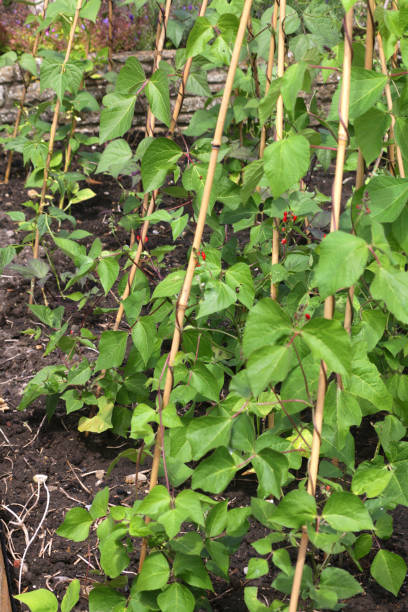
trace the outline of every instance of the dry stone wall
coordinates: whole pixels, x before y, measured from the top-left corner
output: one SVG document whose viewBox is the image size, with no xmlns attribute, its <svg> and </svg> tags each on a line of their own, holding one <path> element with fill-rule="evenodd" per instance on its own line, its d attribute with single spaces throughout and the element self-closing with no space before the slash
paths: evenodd
<svg viewBox="0 0 408 612">
<path fill-rule="evenodd" d="M 17 113 L 17 108 L 24 89 L 22 74 L 18 66 L 8 66 L 0 69 L 0 124 L 13 123 Z M 134 54 L 142 65 L 147 75 L 151 75 L 153 63 L 153 51 L 143 51 L 132 54 L 126 53 L 114 55 L 114 70 L 119 71 L 129 57 Z M 182 127 L 188 124 L 193 113 L 197 108 L 202 108 L 206 98 L 186 94 L 178 123 Z M 26 106 L 34 106 L 53 97 L 53 92 L 49 90 L 40 91 L 40 85 L 38 80 L 32 80 L 28 88 L 26 99 Z M 107 90 L 108 83 L 103 72 L 99 72 L 96 78 L 88 78 L 86 85 L 88 91 L 93 94 L 100 104 Z M 320 80 L 316 83 L 318 103 L 327 106 L 332 96 L 337 77 L 334 73 L 330 78 L 328 83 L 324 83 Z M 209 89 L 213 92 L 222 90 L 225 82 L 226 71 L 221 69 L 209 71 L 208 76 Z M 99 114 L 86 112 L 83 116 L 82 120 L 78 125 L 78 129 L 85 132 L 96 132 L 99 119 Z M 136 129 L 143 129 L 145 124 L 145 99 L 141 95 L 136 104 L 133 124 Z M 170 62 L 174 59 L 174 51 L 168 50 L 163 52 L 163 59 Z M 175 88 L 172 94 L 173 102 L 177 93 Z M 160 132 L 160 124 L 157 128 Z"/>
</svg>

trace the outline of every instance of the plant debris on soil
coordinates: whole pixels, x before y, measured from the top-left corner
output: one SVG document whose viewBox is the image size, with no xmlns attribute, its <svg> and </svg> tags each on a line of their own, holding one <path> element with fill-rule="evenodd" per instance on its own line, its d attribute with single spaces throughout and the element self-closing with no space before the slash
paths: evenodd
<svg viewBox="0 0 408 612">
<path fill-rule="evenodd" d="M 51 589 L 60 600 L 70 580 L 75 577 L 81 580 L 81 600 L 74 610 L 87 611 L 87 593 L 94 582 L 102 580 L 95 533 L 88 541 L 76 543 L 58 536 L 55 532 L 70 508 L 90 505 L 96 493 L 106 486 L 110 488 L 110 503 L 131 506 L 136 497 L 146 495 L 149 472 L 149 463 L 142 465 L 137 488 L 134 479 L 135 465 L 127 459 L 120 460 L 110 474 L 105 473 L 117 454 L 133 444 L 109 432 L 99 435 L 87 435 L 76 430 L 78 417 L 75 413 L 68 416 L 61 407 L 49 421 L 46 416 L 45 400 L 41 397 L 23 413 L 16 410 L 25 385 L 42 367 L 62 361 L 56 351 L 44 357 L 45 342 L 23 332 L 29 328 L 42 326 L 27 309 L 30 281 L 7 269 L 0 278 L 0 343 L 2 347 L 0 367 L 0 515 L 13 591 L 16 595 L 21 562 L 24 554 L 21 591 L 43 588 Z M 214 611 L 245 611 L 244 586 L 258 586 L 259 597 L 268 605 L 281 595 L 270 588 L 274 575 L 268 575 L 258 580 L 246 581 L 244 570 L 251 556 L 257 556 L 250 543 L 266 535 L 266 528 L 254 522 L 236 554 L 231 559 L 230 582 L 214 577 L 214 593 L 208 596 Z M 126 231 L 118 227 L 118 233 L 112 233 L 110 218 L 117 213 L 120 190 L 114 181 L 105 177 L 100 185 L 91 185 L 97 195 L 91 200 L 76 207 L 75 212 L 80 227 L 101 239 L 106 248 L 114 248 L 128 240 Z M 345 556 L 344 569 L 350 569 L 363 586 L 364 593 L 348 601 L 344 609 L 351 611 L 408 611 L 408 585 L 406 580 L 397 599 L 377 584 L 369 575 L 371 557 L 361 560 L 362 573 Z M 12 210 L 27 210 L 20 205 L 27 200 L 24 169 L 16 158 L 9 185 L 0 184 L 0 245 L 19 243 L 15 225 L 5 213 Z M 408 559 L 408 508 L 400 507 L 393 512 L 394 532 L 386 548 Z M 75 304 L 63 302 L 74 326 L 82 326 L 86 315 L 86 327 L 97 330 L 106 329 L 112 324 L 114 314 L 93 315 L 92 311 L 78 311 Z M 228 498 L 232 507 L 248 505 L 257 483 L 242 475 L 233 481 L 223 497 Z M 368 417 L 362 429 L 364 436 L 357 452 L 370 456 L 376 439 Z M 169 230 L 163 225 L 157 224 L 149 240 L 149 249 L 169 242 Z M 39 474 L 45 474 L 50 495 L 49 508 L 37 536 L 27 548 L 45 513 L 46 497 L 44 488 L 39 489 L 33 478 Z M 182 239 L 178 239 L 179 248 L 167 256 L 172 267 L 184 264 L 186 251 Z M 53 304 L 63 303 L 52 277 L 45 287 Z M 19 255 L 20 263 L 32 255 L 28 245 Z M 137 573 L 137 562 L 128 573 L 129 584 Z M 0 176 L 4 175 L 4 164 L 0 168 Z M 319 185 L 322 192 L 328 185 Z"/>
</svg>

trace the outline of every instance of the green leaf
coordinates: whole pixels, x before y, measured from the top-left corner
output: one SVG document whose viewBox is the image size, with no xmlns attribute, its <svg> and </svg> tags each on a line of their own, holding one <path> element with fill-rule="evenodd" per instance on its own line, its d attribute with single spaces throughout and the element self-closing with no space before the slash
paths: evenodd
<svg viewBox="0 0 408 612">
<path fill-rule="evenodd" d="M 258 495 L 265 498 L 270 495 L 280 498 L 281 488 L 286 479 L 289 465 L 286 457 L 282 454 L 269 448 L 265 448 L 258 453 L 252 460 L 252 464 L 258 477 Z"/>
<path fill-rule="evenodd" d="M 299 528 L 304 524 L 313 521 L 316 517 L 317 512 L 315 499 L 304 490 L 296 489 L 285 495 L 276 510 L 272 513 L 271 520 L 275 523 L 281 524 L 287 527 L 294 528 Z"/>
<path fill-rule="evenodd" d="M 264 154 L 264 168 L 273 196 L 277 198 L 291 187 L 295 185 L 308 171 L 310 160 L 310 148 L 309 143 L 305 137 L 300 135 L 293 135 L 282 140 L 277 141 L 266 147 Z"/>
<path fill-rule="evenodd" d="M 124 95 L 136 94 L 144 83 L 146 78 L 143 68 L 139 61 L 134 57 L 129 57 L 126 61 L 125 65 L 121 68 L 115 84 L 115 92 Z"/>
<path fill-rule="evenodd" d="M 118 139 L 111 142 L 107 145 L 100 158 L 96 171 L 98 173 L 106 172 L 110 174 L 116 179 L 118 176 L 132 158 L 132 152 L 128 143 L 122 139 Z"/>
<path fill-rule="evenodd" d="M 248 359 L 247 366 L 247 373 L 253 395 L 256 396 L 270 385 L 273 385 L 285 379 L 291 367 L 292 363 L 291 354 L 287 346 L 273 346 L 269 347 L 265 346 L 253 352 Z"/>
<path fill-rule="evenodd" d="M 6 246 L 8 247 L 0 247 L 0 275 L 3 271 L 4 267 L 8 265 L 13 259 L 16 254 L 15 248 L 11 246 Z"/>
<path fill-rule="evenodd" d="M 219 494 L 223 491 L 235 475 L 236 469 L 235 462 L 226 448 L 222 447 L 216 450 L 213 454 L 202 461 L 194 471 L 192 478 L 192 489 L 200 488 L 211 493 Z"/>
<path fill-rule="evenodd" d="M 339 531 L 351 531 L 372 530 L 374 527 L 370 516 L 362 501 L 356 496 L 349 492 L 335 492 L 331 494 L 324 507 L 322 515 L 324 519 L 328 522 L 331 527 Z"/>
<path fill-rule="evenodd" d="M 57 612 L 58 608 L 58 601 L 55 595 L 51 592 L 45 589 L 38 589 L 38 590 L 14 596 L 18 600 L 28 606 L 31 612 Z"/>
<path fill-rule="evenodd" d="M 362 239 L 356 236 L 340 231 L 336 231 L 330 233 L 321 243 L 318 248 L 319 260 L 315 270 L 315 281 L 319 288 L 322 299 L 334 294 L 337 290 L 349 287 L 356 283 L 363 272 L 368 258 L 368 250 L 366 242 Z"/>
<path fill-rule="evenodd" d="M 163 184 L 168 173 L 175 169 L 178 160 L 182 154 L 180 147 L 168 138 L 161 137 L 155 139 L 150 145 L 143 156 L 141 164 L 141 172 L 144 190 L 147 191 L 152 191 L 158 188 Z"/>
<path fill-rule="evenodd" d="M 123 136 L 131 128 L 136 98 L 135 96 L 126 96 L 115 94 L 108 94 L 103 99 L 103 103 L 106 108 L 101 111 L 100 120 L 99 143 L 102 144 L 107 141 Z"/>
<path fill-rule="evenodd" d="M 166 587 L 167 588 L 157 596 L 157 602 L 162 612 L 193 612 L 195 608 L 195 598 L 189 589 L 180 583 L 176 582 Z"/>
<path fill-rule="evenodd" d="M 23 53 L 20 58 L 19 62 L 22 69 L 26 71 L 31 73 L 33 76 L 37 77 L 37 66 L 35 58 L 31 54 L 27 53 Z"/>
<path fill-rule="evenodd" d="M 389 311 L 400 321 L 404 323 L 408 323 L 408 312 L 407 308 L 408 298 L 408 272 L 393 269 L 389 270 L 383 266 L 378 269 L 374 279 L 371 284 L 370 291 L 374 299 L 384 301 Z"/>
<path fill-rule="evenodd" d="M 193 454 L 192 459 L 197 460 L 206 454 L 210 450 L 222 446 L 228 446 L 231 432 L 232 420 L 228 417 L 204 416 L 193 419 L 190 423 L 187 430 L 187 438 L 191 446 Z"/>
<path fill-rule="evenodd" d="M 354 395 L 365 399 L 372 403 L 376 408 L 380 406 L 382 410 L 391 410 L 392 406 L 392 398 L 385 385 L 375 365 L 369 361 L 366 355 L 363 355 L 353 346 L 352 372 L 350 381 L 347 385 L 347 390 Z"/>
<path fill-rule="evenodd" d="M 244 592 L 244 600 L 249 612 L 265 612 L 271 608 L 260 602 L 256 596 L 258 591 L 257 587 L 245 587 Z"/>
<path fill-rule="evenodd" d="M 350 101 L 349 116 L 352 121 L 372 108 L 380 97 L 387 81 L 387 77 L 379 73 L 354 66 L 351 71 L 350 96 Z M 328 118 L 331 121 L 337 121 L 339 117 L 339 100 L 341 87 L 341 83 L 334 94 Z"/>
<path fill-rule="evenodd" d="M 101 566 L 105 574 L 111 578 L 117 578 L 121 573 L 129 565 L 130 559 L 125 546 L 121 540 L 128 535 L 128 528 L 123 526 L 116 526 L 114 530 L 106 537 L 101 537 L 99 544 Z"/>
<path fill-rule="evenodd" d="M 105 586 L 98 586 L 91 590 L 89 597 L 89 612 L 111 612 L 116 609 L 116 606 L 120 605 L 125 606 L 126 602 L 126 598 L 113 589 Z"/>
<path fill-rule="evenodd" d="M 329 588 L 336 592 L 338 599 L 346 599 L 363 592 L 363 590 L 357 581 L 353 578 L 349 572 L 339 568 L 330 567 L 323 570 L 320 581 L 320 586 Z"/>
<path fill-rule="evenodd" d="M 189 34 L 186 45 L 186 51 L 187 57 L 193 57 L 200 54 L 207 49 L 208 43 L 214 36 L 214 31 L 212 25 L 208 19 L 204 17 L 198 17 L 195 21 L 194 25 Z"/>
<path fill-rule="evenodd" d="M 394 177 L 392 176 L 379 176 L 373 178 L 366 187 L 370 197 L 370 217 L 374 220 L 383 223 L 393 222 L 397 219 L 403 210 L 408 200 L 408 179 Z"/>
<path fill-rule="evenodd" d="M 224 501 L 216 504 L 209 512 L 206 519 L 205 528 L 206 535 L 208 538 L 212 538 L 221 534 L 225 529 L 227 524 L 228 508 L 228 501 Z"/>
<path fill-rule="evenodd" d="M 80 431 L 88 431 L 96 433 L 101 433 L 112 428 L 112 415 L 114 406 L 114 402 L 106 396 L 97 397 L 98 413 L 93 417 L 89 418 L 81 417 L 79 422 L 78 429 Z"/>
<path fill-rule="evenodd" d="M 153 115 L 162 122 L 169 127 L 171 120 L 170 101 L 168 79 L 166 73 L 161 69 L 157 69 L 150 78 L 148 83 L 145 89 L 145 93 L 149 103 Z"/>
<path fill-rule="evenodd" d="M 47 306 L 39 305 L 29 305 L 30 309 L 37 318 L 50 327 L 57 329 L 61 329 L 62 318 L 64 314 L 64 306 L 59 306 L 53 310 Z"/>
<path fill-rule="evenodd" d="M 186 555 L 177 551 L 173 566 L 174 575 L 193 587 L 214 591 L 207 571 L 202 560 L 199 556 L 191 555 Z"/>
<path fill-rule="evenodd" d="M 137 578 L 136 585 L 136 591 L 150 591 L 160 589 L 167 584 L 170 574 L 170 569 L 167 561 L 165 557 L 162 553 L 156 552 L 150 554 L 145 560 L 142 569 Z"/>
<path fill-rule="evenodd" d="M 283 337 L 289 335 L 292 331 L 292 324 L 290 319 L 284 310 L 280 307 L 278 303 L 270 298 L 263 298 L 250 310 L 245 328 L 243 340 L 243 350 L 248 358 L 253 352 L 264 346 L 272 346 Z"/>
<path fill-rule="evenodd" d="M 255 294 L 254 284 L 250 268 L 245 262 L 238 262 L 227 269 L 225 275 L 225 283 L 229 286 L 236 292 L 238 300 L 241 303 L 249 309 L 251 308 Z"/>
<path fill-rule="evenodd" d="M 118 261 L 113 257 L 106 257 L 99 262 L 97 266 L 97 270 L 105 295 L 106 296 L 116 281 L 119 274 L 120 268 Z"/>
<path fill-rule="evenodd" d="M 355 3 L 356 5 L 357 0 L 342 0 L 342 3 L 345 11 L 347 11 L 354 6 Z"/>
<path fill-rule="evenodd" d="M 310 321 L 302 328 L 301 335 L 306 344 L 308 345 L 315 359 L 324 360 L 329 370 L 333 371 L 340 374 L 346 374 L 351 369 L 351 349 L 350 338 L 339 321 L 316 318 Z"/>
<path fill-rule="evenodd" d="M 80 594 L 80 581 L 77 579 L 73 579 L 70 583 L 64 596 L 61 603 L 61 612 L 70 612 L 79 600 Z"/>
<path fill-rule="evenodd" d="M 365 113 L 357 118 L 354 123 L 355 134 L 358 147 L 360 148 L 367 165 L 368 165 L 378 157 L 384 145 L 383 139 L 384 135 L 390 124 L 390 115 L 381 110 L 376 108 L 371 108 Z"/>
<path fill-rule="evenodd" d="M 156 343 L 156 332 L 157 334 L 156 324 L 147 316 L 145 317 L 141 317 L 139 321 L 134 326 L 131 333 L 133 342 L 141 356 L 145 365 L 146 366 L 151 356 L 155 349 Z"/>
<path fill-rule="evenodd" d="M 202 301 L 200 301 L 199 309 L 197 315 L 198 318 L 207 317 L 212 314 L 224 310 L 236 302 L 237 296 L 236 292 L 226 284 L 221 281 L 216 281 L 212 283 L 208 283 L 204 293 L 204 297 Z"/>
<path fill-rule="evenodd" d="M 128 335 L 128 333 L 124 331 L 113 331 L 109 330 L 102 333 L 98 348 L 99 350 L 99 354 L 95 366 L 96 371 L 99 370 L 120 367 L 123 361 L 125 355 Z"/>
<path fill-rule="evenodd" d="M 243 181 L 241 189 L 241 194 L 242 202 L 245 204 L 249 198 L 254 192 L 260 181 L 264 173 L 264 163 L 262 159 L 260 160 L 256 160 L 252 162 L 244 168 L 243 173 Z"/>
<path fill-rule="evenodd" d="M 57 534 L 62 537 L 78 542 L 86 540 L 89 535 L 89 530 L 93 520 L 91 515 L 85 508 L 75 507 L 68 511 L 62 524 L 57 530 Z"/>
<path fill-rule="evenodd" d="M 185 271 L 181 269 L 170 273 L 157 285 L 152 295 L 152 300 L 165 297 L 172 297 L 178 294 L 183 284 L 185 276 Z"/>
<path fill-rule="evenodd" d="M 91 516 L 93 520 L 104 517 L 108 511 L 109 489 L 110 488 L 106 487 L 100 491 L 96 494 L 89 511 Z"/>
<path fill-rule="evenodd" d="M 248 570 L 246 575 L 246 579 L 249 580 L 257 579 L 269 573 L 269 567 L 268 563 L 266 559 L 256 558 L 252 557 L 249 561 L 248 566 Z"/>
<path fill-rule="evenodd" d="M 298 92 L 302 89 L 305 74 L 307 66 L 305 62 L 298 62 L 293 64 L 287 68 L 282 79 L 281 87 L 281 91 L 285 108 L 290 112 L 293 113 L 297 98 Z"/>
<path fill-rule="evenodd" d="M 368 498 L 377 497 L 382 493 L 389 483 L 392 477 L 392 472 L 383 464 L 376 464 L 366 461 L 359 465 L 353 476 L 351 489 L 354 494 L 359 495 L 366 493 Z"/>
<path fill-rule="evenodd" d="M 80 15 L 81 19 L 87 19 L 95 23 L 101 4 L 101 0 L 87 0 L 86 4 L 81 8 Z"/>
<path fill-rule="evenodd" d="M 170 496 L 166 488 L 162 485 L 156 485 L 143 500 L 138 508 L 138 513 L 147 514 L 149 517 L 157 519 L 161 515 L 169 510 L 171 501 Z"/>
<path fill-rule="evenodd" d="M 407 568 L 405 561 L 398 555 L 392 552 L 383 549 L 378 551 L 370 567 L 370 572 L 373 577 L 381 586 L 394 594 L 394 596 L 397 596 L 406 576 Z"/>
<path fill-rule="evenodd" d="M 41 92 L 45 89 L 49 88 L 55 91 L 61 102 L 65 92 L 69 90 L 72 94 L 76 94 L 80 87 L 83 75 L 83 71 L 76 63 L 72 62 L 63 63 L 63 60 L 48 59 L 44 58 L 41 65 L 40 72 L 40 80 Z"/>
</svg>

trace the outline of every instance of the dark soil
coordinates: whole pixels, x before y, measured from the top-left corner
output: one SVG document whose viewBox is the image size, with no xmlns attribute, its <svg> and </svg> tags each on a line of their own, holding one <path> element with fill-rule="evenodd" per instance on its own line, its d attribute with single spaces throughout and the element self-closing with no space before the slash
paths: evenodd
<svg viewBox="0 0 408 612">
<path fill-rule="evenodd" d="M 16 593 L 20 565 L 27 539 L 31 539 L 45 512 L 46 496 L 44 488 L 39 491 L 33 479 L 36 474 L 46 474 L 50 500 L 47 514 L 35 539 L 26 553 L 22 576 L 22 590 L 44 587 L 53 590 L 60 599 L 72 577 L 81 578 L 82 598 L 75 611 L 87 611 L 86 592 L 98 578 L 97 573 L 99 566 L 95 535 L 87 542 L 74 543 L 56 535 L 55 530 L 61 523 L 67 510 L 78 505 L 84 507 L 91 503 L 96 492 L 107 485 L 110 489 L 110 502 L 132 505 L 136 495 L 145 495 L 147 482 L 142 481 L 137 492 L 134 486 L 126 481 L 126 477 L 134 473 L 134 464 L 127 460 L 120 461 L 109 477 L 105 475 L 110 462 L 128 445 L 122 438 L 109 434 L 85 436 L 76 430 L 78 416 L 74 413 L 68 417 L 61 408 L 49 423 L 45 416 L 45 403 L 42 397 L 23 413 L 16 410 L 25 385 L 36 372 L 45 365 L 58 362 L 59 357 L 56 353 L 43 357 L 45 342 L 22 332 L 28 328 L 40 325 L 26 309 L 29 281 L 6 269 L 0 279 L 0 344 L 3 348 L 0 363 L 0 523 L 7 544 L 9 567 Z M 267 604 L 280 596 L 271 589 L 272 575 L 258 581 L 245 581 L 244 568 L 255 551 L 249 544 L 264 536 L 267 529 L 254 523 L 238 551 L 231 560 L 230 583 L 214 578 L 215 594 L 209 596 L 215 612 L 246 611 L 242 592 L 246 585 L 259 586 L 259 597 Z M 107 249 L 112 249 L 127 240 L 126 232 L 111 233 L 110 218 L 117 212 L 120 193 L 115 183 L 103 179 L 103 185 L 91 185 L 98 195 L 91 201 L 78 206 L 75 212 L 79 227 L 99 236 Z M 398 599 L 383 589 L 369 575 L 369 561 L 362 560 L 364 572 L 356 575 L 356 567 L 345 564 L 362 584 L 365 592 L 347 603 L 345 610 L 356 612 L 408 610 L 408 584 L 403 585 Z M 26 210 L 20 204 L 27 200 L 23 170 L 16 159 L 9 185 L 0 185 L 0 246 L 19 242 L 14 225 L 5 213 L 12 210 Z M 408 509 L 400 507 L 394 513 L 394 534 L 385 546 L 408 559 Z M 243 477 L 235 480 L 225 495 L 233 506 L 247 505 L 256 485 Z M 93 316 L 91 311 L 87 314 L 86 327 L 100 331 L 111 324 L 112 315 Z M 149 249 L 167 242 L 167 228 L 158 224 L 149 237 Z M 363 458 L 375 442 L 374 436 L 370 438 L 371 427 L 367 423 L 359 452 Z M 44 289 L 53 306 L 59 300 L 56 285 L 51 278 Z M 81 325 L 85 316 L 69 303 L 72 325 Z M 183 263 L 185 256 L 184 241 L 180 240 L 174 257 Z M 20 262 L 31 255 L 27 246 L 19 255 Z M 148 479 L 148 464 L 142 467 Z M 136 575 L 136 571 L 129 571 L 129 579 Z M 321 191 L 327 191 L 327 185 L 321 185 Z M 90 359 L 95 355 L 84 350 Z M 0 166 L 0 177 L 5 172 Z M 43 303 L 39 292 L 38 303 Z"/>
</svg>

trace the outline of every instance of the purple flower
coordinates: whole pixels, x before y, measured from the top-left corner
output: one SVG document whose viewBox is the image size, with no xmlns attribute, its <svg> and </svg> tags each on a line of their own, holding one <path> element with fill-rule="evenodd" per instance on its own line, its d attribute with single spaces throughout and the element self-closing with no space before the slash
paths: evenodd
<svg viewBox="0 0 408 612">
<path fill-rule="evenodd" d="M 104 18 L 103 21 L 104 24 L 108 24 L 108 18 Z"/>
<path fill-rule="evenodd" d="M 129 16 L 130 21 L 133 22 L 134 18 L 134 15 L 130 13 Z"/>
</svg>

